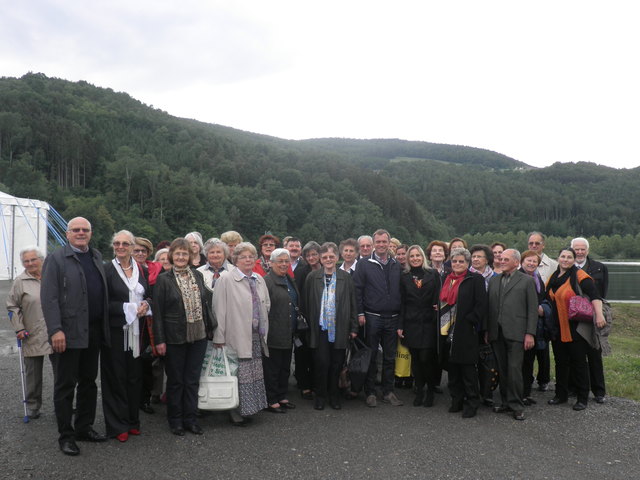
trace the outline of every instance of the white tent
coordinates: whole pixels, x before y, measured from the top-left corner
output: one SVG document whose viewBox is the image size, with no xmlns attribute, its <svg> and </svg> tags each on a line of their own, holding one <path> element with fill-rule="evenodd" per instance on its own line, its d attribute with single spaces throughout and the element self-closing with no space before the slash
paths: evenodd
<svg viewBox="0 0 640 480">
<path fill-rule="evenodd" d="M 50 208 L 49 204 L 43 201 L 19 198 L 0 192 L 0 280 L 11 280 L 24 270 L 19 255 L 21 248 L 32 245 L 37 245 L 45 256 L 47 251 L 47 235 L 48 215 Z"/>
</svg>

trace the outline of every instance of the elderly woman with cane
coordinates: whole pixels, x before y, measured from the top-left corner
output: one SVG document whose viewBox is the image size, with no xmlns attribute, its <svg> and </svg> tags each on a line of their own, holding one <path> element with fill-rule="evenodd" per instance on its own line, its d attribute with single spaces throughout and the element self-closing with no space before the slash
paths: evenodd
<svg viewBox="0 0 640 480">
<path fill-rule="evenodd" d="M 40 411 L 42 404 L 42 380 L 44 356 L 53 354 L 51 346 L 48 341 L 48 336 L 40 299 L 41 274 L 44 257 L 36 245 L 23 248 L 20 252 L 20 257 L 25 270 L 14 281 L 6 301 L 12 325 L 16 333 L 17 339 L 21 341 L 24 355 L 24 360 L 26 387 L 26 414 L 29 419 L 36 419 L 40 417 Z"/>
</svg>

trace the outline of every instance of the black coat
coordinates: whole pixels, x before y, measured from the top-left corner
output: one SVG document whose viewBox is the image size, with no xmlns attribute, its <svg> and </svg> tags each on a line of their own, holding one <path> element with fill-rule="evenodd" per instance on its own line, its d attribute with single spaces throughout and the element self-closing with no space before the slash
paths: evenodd
<svg viewBox="0 0 640 480">
<path fill-rule="evenodd" d="M 432 306 L 437 305 L 440 287 L 439 273 L 431 269 L 427 271 L 421 270 L 417 273 L 422 280 L 421 289 L 415 284 L 412 271 L 402 273 L 400 281 L 400 287 L 402 302 L 398 328 L 403 330 L 402 344 L 408 348 L 436 348 L 438 338 L 437 313 Z"/>
<path fill-rule="evenodd" d="M 291 313 L 292 309 L 292 303 L 288 291 L 286 278 L 278 276 L 271 270 L 264 278 L 269 294 L 271 304 L 268 316 L 269 320 L 269 327 L 268 331 L 267 344 L 269 348 L 284 349 L 291 349 L 294 330 L 294 325 Z M 289 277 L 289 279 L 299 298 L 299 293 L 294 280 Z"/>
<path fill-rule="evenodd" d="M 89 347 L 89 334 L 90 312 L 89 299 L 86 276 L 80 261 L 71 246 L 67 244 L 47 256 L 43 266 L 41 286 L 41 302 L 49 337 L 61 330 L 65 335 L 67 348 L 81 349 Z M 102 333 L 102 343 L 108 346 L 110 342 L 110 331 L 108 319 L 108 311 L 107 286 L 101 254 L 95 249 L 90 249 L 93 262 L 101 277 L 103 293 L 103 304 L 100 308 L 101 313 L 100 318 Z"/>
<path fill-rule="evenodd" d="M 598 290 L 599 295 L 602 299 L 606 298 L 608 291 L 608 270 L 606 266 L 600 262 L 593 260 L 587 256 L 587 260 L 583 268 L 583 270 L 591 276 Z"/>
<path fill-rule="evenodd" d="M 486 327 L 486 321 L 488 298 L 484 278 L 479 274 L 469 271 L 461 283 L 458 290 L 456 319 L 453 329 L 453 338 L 451 343 L 448 347 L 448 361 L 452 363 L 469 365 L 477 363 L 479 354 L 479 339 L 478 332 Z"/>
<path fill-rule="evenodd" d="M 187 320 L 181 292 L 173 272 L 168 272 L 158 276 L 154 289 L 153 308 L 153 325 L 154 341 L 156 345 L 164 343 L 175 344 L 182 344 L 186 343 Z M 204 279 L 201 273 L 192 269 L 201 294 L 203 314 L 207 336 L 211 338 L 214 329 L 217 324 L 211 306 L 211 294 L 204 284 Z"/>
<path fill-rule="evenodd" d="M 107 282 L 109 303 L 109 323 L 111 327 L 120 327 L 124 326 L 126 322 L 122 304 L 129 302 L 129 291 L 112 262 L 108 262 L 105 266 L 105 274 Z M 150 302 L 150 288 L 148 282 L 148 272 L 146 268 L 138 264 L 140 271 L 138 283 L 145 289 L 145 293 L 144 297 Z"/>
<path fill-rule="evenodd" d="M 357 333 L 358 325 L 354 284 L 350 274 L 338 269 L 336 273 L 336 327 L 334 349 L 346 349 L 350 333 Z M 320 332 L 319 320 L 321 309 L 321 305 L 325 282 L 324 268 L 310 272 L 305 282 L 304 291 L 304 303 L 309 324 L 309 346 L 317 349 Z"/>
</svg>

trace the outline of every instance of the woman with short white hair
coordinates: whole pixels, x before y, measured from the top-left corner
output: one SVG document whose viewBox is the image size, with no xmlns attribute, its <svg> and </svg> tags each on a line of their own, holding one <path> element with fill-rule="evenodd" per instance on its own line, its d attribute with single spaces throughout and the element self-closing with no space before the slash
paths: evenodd
<svg viewBox="0 0 640 480">
<path fill-rule="evenodd" d="M 26 399 L 29 419 L 39 419 L 42 403 L 42 380 L 44 357 L 53 353 L 48 337 L 47 329 L 44 319 L 40 298 L 41 276 L 44 257 L 37 246 L 27 246 L 20 251 L 20 258 L 25 269 L 14 281 L 6 301 L 8 311 L 12 313 L 11 322 L 17 337 L 22 342 L 26 379 Z"/>
</svg>

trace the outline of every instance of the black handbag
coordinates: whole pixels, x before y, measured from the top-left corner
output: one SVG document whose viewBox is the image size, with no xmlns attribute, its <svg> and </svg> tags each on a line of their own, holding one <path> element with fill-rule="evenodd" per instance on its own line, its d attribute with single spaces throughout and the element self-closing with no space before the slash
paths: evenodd
<svg viewBox="0 0 640 480">
<path fill-rule="evenodd" d="M 348 367 L 349 377 L 351 384 L 351 391 L 357 393 L 362 389 L 365 383 L 371 360 L 372 350 L 363 341 L 356 337 L 351 343 L 351 355 Z"/>
<path fill-rule="evenodd" d="M 498 387 L 499 376 L 496 358 L 491 345 L 485 344 L 480 345 L 478 371 L 480 377 L 480 384 L 482 388 L 481 394 L 483 398 L 491 398 L 493 391 Z"/>
<path fill-rule="evenodd" d="M 298 333 L 305 332 L 309 330 L 309 326 L 308 322 L 306 318 L 302 313 L 297 306 L 295 306 L 296 316 L 296 333 Z"/>
</svg>

